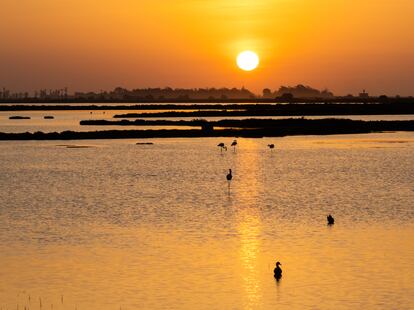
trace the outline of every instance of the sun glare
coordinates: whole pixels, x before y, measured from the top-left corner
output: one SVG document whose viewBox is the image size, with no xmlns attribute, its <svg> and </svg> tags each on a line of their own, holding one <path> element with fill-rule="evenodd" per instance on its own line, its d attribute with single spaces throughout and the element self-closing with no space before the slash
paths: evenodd
<svg viewBox="0 0 414 310">
<path fill-rule="evenodd" d="M 239 54 L 237 58 L 237 64 L 239 68 L 245 71 L 251 71 L 255 69 L 256 69 L 259 64 L 259 58 L 257 54 L 251 51 L 244 51 Z"/>
</svg>

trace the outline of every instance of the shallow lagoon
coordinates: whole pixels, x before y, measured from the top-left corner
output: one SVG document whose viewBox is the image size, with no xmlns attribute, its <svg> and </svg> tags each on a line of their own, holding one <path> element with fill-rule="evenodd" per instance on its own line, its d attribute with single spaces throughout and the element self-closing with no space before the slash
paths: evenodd
<svg viewBox="0 0 414 310">
<path fill-rule="evenodd" d="M 119 140 L 56 142 L 0 142 L 0 279 L 0 307 L 7 309 L 28 306 L 39 310 L 41 297 L 43 309 L 92 309 L 270 309 L 279 308 L 292 309 L 319 308 L 409 309 L 414 307 L 414 202 L 413 169 L 414 133 L 383 133 L 363 135 L 316 136 L 263 139 L 240 139 L 235 153 L 230 149 L 222 155 L 216 145 L 222 140 L 212 139 L 152 139 L 153 145 L 135 145 L 135 140 Z M 281 261 L 284 274 L 280 283 L 273 280 L 272 271 L 276 260 Z M 228 168 L 233 168 L 234 176 L 229 193 L 225 177 Z M 336 223 L 332 228 L 325 225 L 327 212 L 335 215 Z M 271 152 L 266 146 L 274 142 L 277 148 Z M 67 144 L 89 148 L 66 148 Z M 232 139 L 221 139 L 229 145 Z"/>
<path fill-rule="evenodd" d="M 16 111 L 0 112 L 0 132 L 12 133 L 33 132 L 39 131 L 46 132 L 60 132 L 68 130 L 75 131 L 127 130 L 166 129 L 191 129 L 194 127 L 180 126 L 82 126 L 78 123 L 82 120 L 114 120 L 113 116 L 118 114 L 139 113 L 153 113 L 153 110 L 95 110 L 91 111 L 85 110 L 69 110 L 65 111 Z M 389 121 L 396 120 L 414 120 L 414 115 L 335 115 L 331 116 L 305 116 L 309 119 L 336 118 L 370 121 L 383 120 Z M 202 117 L 209 121 L 217 121 L 223 119 L 244 119 L 248 118 L 265 119 L 280 119 L 291 118 L 288 116 L 284 116 L 264 117 Z M 197 117 L 185 118 L 186 117 L 164 118 L 145 118 L 149 120 L 167 119 L 176 121 L 197 119 Z M 28 116 L 31 119 L 17 120 L 10 120 L 9 116 Z M 47 115 L 54 116 L 54 119 L 43 119 Z M 166 112 L 175 110 L 158 110 L 155 112 Z M 302 116 L 292 117 L 299 118 Z M 186 110 L 188 112 L 193 110 Z"/>
</svg>

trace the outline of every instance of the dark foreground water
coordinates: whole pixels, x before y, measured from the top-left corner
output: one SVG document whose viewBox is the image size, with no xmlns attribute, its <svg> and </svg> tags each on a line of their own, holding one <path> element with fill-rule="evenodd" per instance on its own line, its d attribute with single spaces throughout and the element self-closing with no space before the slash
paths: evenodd
<svg viewBox="0 0 414 310">
<path fill-rule="evenodd" d="M 414 133 L 385 133 L 364 135 L 294 137 L 273 139 L 238 139 L 238 149 L 220 154 L 217 139 L 153 139 L 153 146 L 135 145 L 137 141 L 27 142 L 0 142 L 0 309 L 9 309 L 84 309 L 354 309 L 414 309 Z M 283 277 L 279 283 L 274 280 L 272 272 L 276 260 L 282 261 Z M 233 168 L 234 176 L 229 192 L 225 176 L 228 168 Z M 335 216 L 336 223 L 332 228 L 325 225 L 328 212 Z M 266 146 L 274 142 L 277 148 L 272 152 Z M 67 148 L 66 144 L 88 148 Z M 222 139 L 229 145 L 232 140 Z"/>
</svg>

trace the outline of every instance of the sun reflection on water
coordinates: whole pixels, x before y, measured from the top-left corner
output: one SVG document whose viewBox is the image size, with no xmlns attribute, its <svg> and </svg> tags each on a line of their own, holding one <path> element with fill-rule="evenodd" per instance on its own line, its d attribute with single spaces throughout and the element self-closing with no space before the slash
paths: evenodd
<svg viewBox="0 0 414 310">
<path fill-rule="evenodd" d="M 251 308 L 258 305 L 262 297 L 262 285 L 259 274 L 258 265 L 258 259 L 260 248 L 260 243 L 259 236 L 261 228 L 260 227 L 260 221 L 257 215 L 250 211 L 242 212 L 244 214 L 239 214 L 240 220 L 238 228 L 240 236 L 240 259 L 242 271 L 243 287 L 245 293 L 246 303 L 246 308 Z"/>
<path fill-rule="evenodd" d="M 216 139 L 155 140 L 152 147 L 137 147 L 134 141 L 94 141 L 95 148 L 69 149 L 56 146 L 57 142 L 5 142 L 1 144 L 0 179 L 1 186 L 0 229 L 0 309 L 22 309 L 28 305 L 28 294 L 38 307 L 41 296 L 44 309 L 81 309 L 318 309 L 362 308 L 414 309 L 413 292 L 414 275 L 413 226 L 412 155 L 414 144 L 389 142 L 413 140 L 413 133 L 372 134 L 368 139 L 382 139 L 388 143 L 373 142 L 374 146 L 393 144 L 385 150 L 352 146 L 366 136 L 294 137 L 279 139 L 239 139 L 235 153 L 231 148 L 222 155 L 216 148 Z M 283 279 L 277 284 L 272 273 L 276 260 L 282 263 Z M 337 221 L 334 227 L 326 227 L 327 202 Z M 235 175 L 228 193 L 225 175 L 230 167 Z M 342 139 L 349 140 L 350 149 L 341 149 Z M 266 146 L 275 142 L 277 147 L 272 153 Z M 228 146 L 233 139 L 224 140 Z"/>
<path fill-rule="evenodd" d="M 236 199 L 240 201 L 250 201 L 249 205 L 240 206 L 236 216 L 238 224 L 237 228 L 240 240 L 240 261 L 242 273 L 242 278 L 245 301 L 244 305 L 246 309 L 257 308 L 262 298 L 262 284 L 260 276 L 259 265 L 259 255 L 261 243 L 260 238 L 262 227 L 259 211 L 254 204 L 254 202 L 259 194 L 259 180 L 257 172 L 259 167 L 258 163 L 257 142 L 250 140 L 243 140 L 243 155 L 236 158 L 237 171 L 243 171 L 243 178 L 239 179 L 236 193 Z"/>
</svg>

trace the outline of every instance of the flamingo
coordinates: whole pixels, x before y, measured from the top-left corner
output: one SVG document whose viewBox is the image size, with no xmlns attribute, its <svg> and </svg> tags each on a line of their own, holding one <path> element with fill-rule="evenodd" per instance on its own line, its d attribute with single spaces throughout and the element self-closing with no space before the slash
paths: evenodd
<svg viewBox="0 0 414 310">
<path fill-rule="evenodd" d="M 220 143 L 216 146 L 220 147 L 221 152 L 222 154 L 223 148 L 226 152 L 227 150 L 227 148 L 224 143 Z"/>
<path fill-rule="evenodd" d="M 278 282 L 281 279 L 282 275 L 282 269 L 280 267 L 281 263 L 280 262 L 276 262 L 276 268 L 274 270 L 274 276 Z"/>
<path fill-rule="evenodd" d="M 330 213 L 327 217 L 328 225 L 333 225 L 335 220 L 334 219 Z"/>
<path fill-rule="evenodd" d="M 268 144 L 268 146 L 272 151 L 275 147 L 275 145 L 273 144 Z"/>
<path fill-rule="evenodd" d="M 238 144 L 237 141 L 238 140 L 234 140 L 231 145 L 233 147 L 233 151 L 235 152 L 237 144 Z"/>
<path fill-rule="evenodd" d="M 230 192 L 230 187 L 231 181 L 233 177 L 232 175 L 232 171 L 233 170 L 229 169 L 229 172 L 226 176 L 227 182 L 228 180 L 228 186 Z"/>
</svg>

